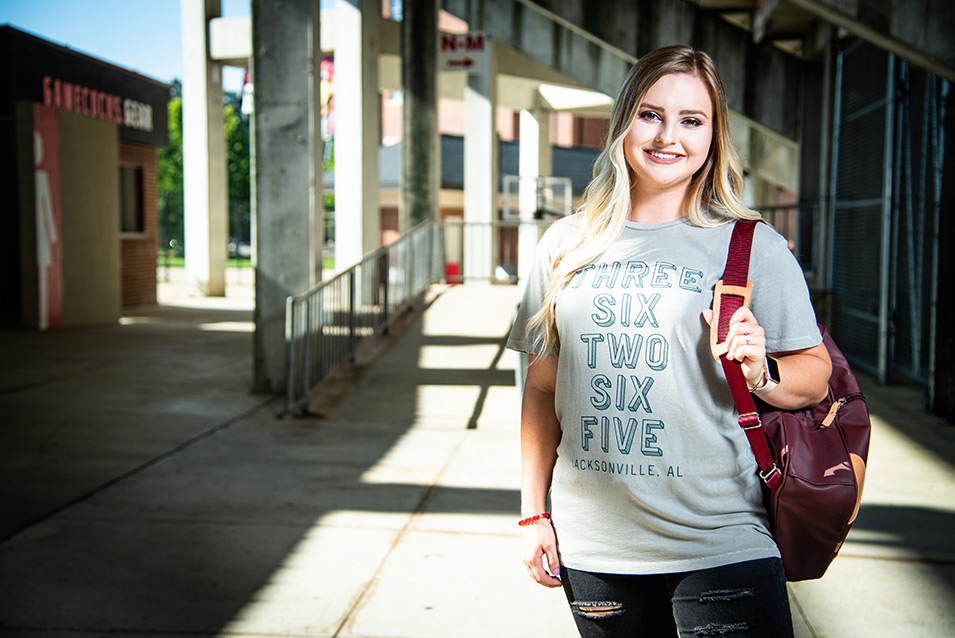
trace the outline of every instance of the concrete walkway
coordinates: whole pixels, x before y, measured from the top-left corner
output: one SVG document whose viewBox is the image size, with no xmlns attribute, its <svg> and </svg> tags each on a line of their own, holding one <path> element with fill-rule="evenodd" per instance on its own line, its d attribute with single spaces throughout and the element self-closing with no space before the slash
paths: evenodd
<svg viewBox="0 0 955 638">
<path fill-rule="evenodd" d="M 364 352 L 358 366 L 327 384 L 310 402 L 311 417 L 281 417 L 281 400 L 249 393 L 252 354 L 251 293 L 247 285 L 232 285 L 226 299 L 204 299 L 175 284 L 161 286 L 162 306 L 130 312 L 120 325 L 36 333 L 0 332 L 0 636 L 327 636 L 377 638 L 434 638 L 545 635 L 570 638 L 577 634 L 561 593 L 533 585 L 519 561 L 518 494 L 519 480 L 517 356 L 502 348 L 518 293 L 512 286 L 459 286 L 442 291 L 422 315 L 410 314 Z M 867 387 L 875 427 L 863 510 L 842 554 L 823 580 L 791 585 L 799 638 L 955 636 L 955 429 L 922 411 L 918 392 L 908 388 Z"/>
</svg>

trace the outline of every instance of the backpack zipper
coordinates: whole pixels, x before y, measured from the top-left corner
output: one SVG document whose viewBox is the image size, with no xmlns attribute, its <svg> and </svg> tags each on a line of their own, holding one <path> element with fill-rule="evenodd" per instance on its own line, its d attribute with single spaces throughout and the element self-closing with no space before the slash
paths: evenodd
<svg viewBox="0 0 955 638">
<path fill-rule="evenodd" d="M 847 403 L 853 400 L 864 398 L 862 395 L 854 395 L 840 398 L 833 402 L 827 414 L 822 421 L 818 429 L 822 429 L 830 426 L 834 421 L 840 408 Z"/>
</svg>

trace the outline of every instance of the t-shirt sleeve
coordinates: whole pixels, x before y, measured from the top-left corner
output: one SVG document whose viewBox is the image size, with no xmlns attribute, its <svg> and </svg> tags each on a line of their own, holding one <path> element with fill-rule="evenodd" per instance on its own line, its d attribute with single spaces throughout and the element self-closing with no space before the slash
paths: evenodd
<svg viewBox="0 0 955 638">
<path fill-rule="evenodd" d="M 523 296 L 513 325 L 506 344 L 510 349 L 534 355 L 541 354 L 539 332 L 527 333 L 527 327 L 531 317 L 540 309 L 549 284 L 553 261 L 556 256 L 565 238 L 575 230 L 567 218 L 550 226 L 536 246 L 533 257 L 533 263 L 526 281 Z"/>
<path fill-rule="evenodd" d="M 786 239 L 766 224 L 758 224 L 754 238 L 749 277 L 753 284 L 753 293 L 750 307 L 765 332 L 767 341 L 766 350 L 771 353 L 799 350 L 816 346 L 822 342 L 804 274 L 795 257 L 789 249 Z"/>
</svg>

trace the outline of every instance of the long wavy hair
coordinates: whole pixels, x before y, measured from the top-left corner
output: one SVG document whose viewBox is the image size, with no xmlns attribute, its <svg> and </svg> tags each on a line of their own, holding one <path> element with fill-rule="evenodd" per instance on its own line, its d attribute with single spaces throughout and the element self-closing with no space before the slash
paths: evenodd
<svg viewBox="0 0 955 638">
<path fill-rule="evenodd" d="M 696 226 L 711 227 L 739 219 L 758 219 L 759 213 L 742 204 L 743 178 L 739 159 L 732 144 L 725 93 L 719 73 L 712 59 L 706 53 L 687 46 L 675 45 L 658 49 L 641 58 L 632 68 L 613 103 L 607 140 L 594 165 L 594 176 L 584 193 L 582 205 L 573 217 L 578 220 L 578 232 L 554 259 L 549 283 L 542 306 L 528 323 L 528 334 L 537 334 L 537 351 L 543 354 L 555 352 L 559 344 L 555 315 L 556 297 L 571 281 L 577 271 L 605 252 L 620 235 L 631 210 L 632 173 L 625 158 L 624 144 L 640 105 L 649 89 L 663 76 L 676 73 L 694 74 L 701 79 L 709 92 L 713 107 L 713 136 L 707 160 L 691 179 L 686 197 L 688 220 Z"/>
</svg>

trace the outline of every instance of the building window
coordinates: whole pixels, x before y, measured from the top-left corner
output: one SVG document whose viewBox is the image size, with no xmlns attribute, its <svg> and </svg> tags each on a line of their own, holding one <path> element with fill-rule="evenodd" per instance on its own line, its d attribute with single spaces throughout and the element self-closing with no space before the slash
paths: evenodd
<svg viewBox="0 0 955 638">
<path fill-rule="evenodd" d="M 120 195 L 121 217 L 121 232 L 128 233 L 141 233 L 145 231 L 143 210 L 144 206 L 143 197 L 143 171 L 142 166 L 122 164 L 120 168 Z"/>
</svg>

